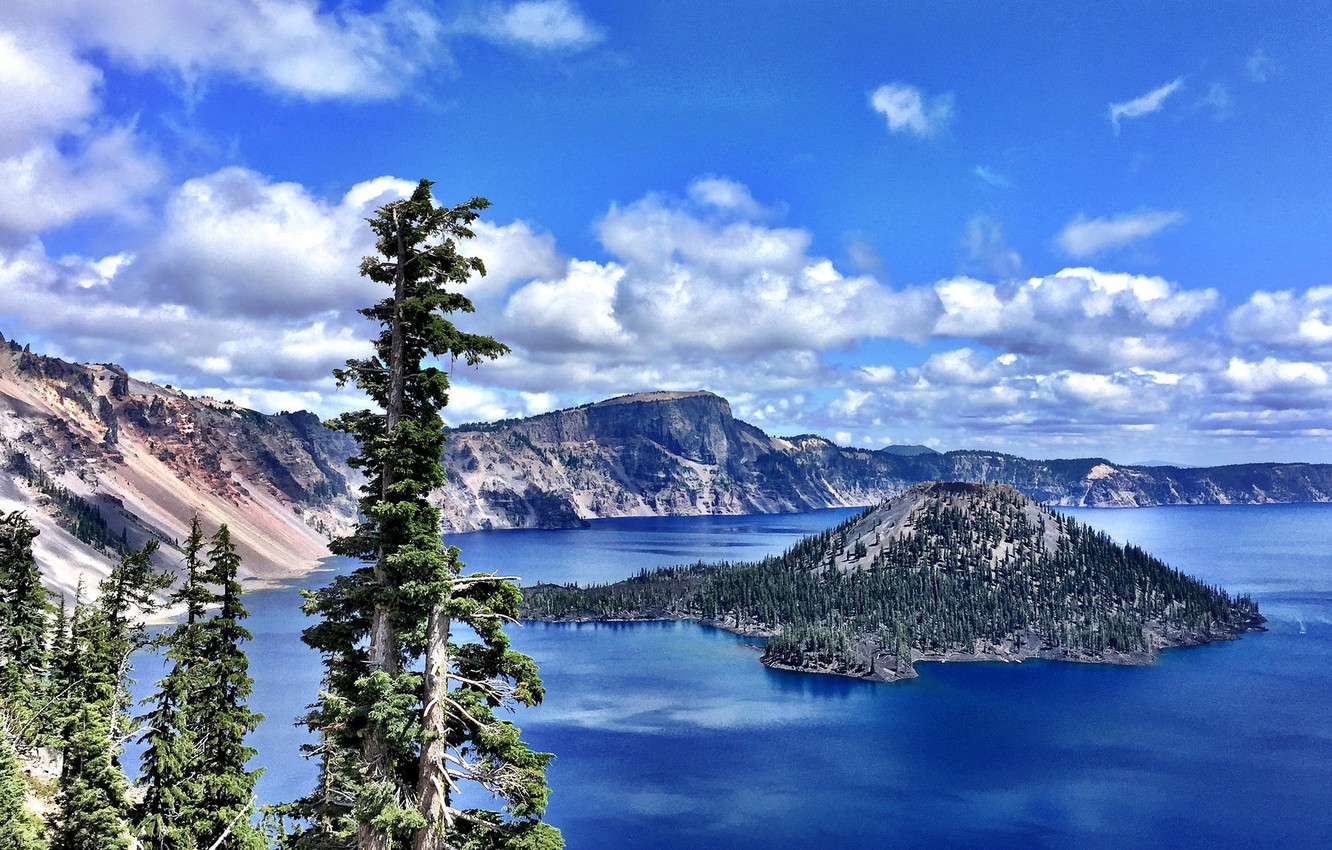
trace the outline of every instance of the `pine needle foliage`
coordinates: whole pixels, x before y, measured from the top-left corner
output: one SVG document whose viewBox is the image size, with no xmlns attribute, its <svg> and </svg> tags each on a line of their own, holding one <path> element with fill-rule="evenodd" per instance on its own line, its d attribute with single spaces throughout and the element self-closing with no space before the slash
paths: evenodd
<svg viewBox="0 0 1332 850">
<path fill-rule="evenodd" d="M 143 850 L 191 850 L 216 847 L 220 850 L 260 850 L 267 845 L 250 821 L 254 803 L 254 785 L 258 772 L 245 769 L 255 751 L 243 741 L 263 717 L 247 709 L 253 682 L 243 644 L 253 637 L 241 623 L 248 615 L 241 601 L 241 586 L 236 576 L 241 562 L 224 523 L 211 538 L 205 560 L 205 542 L 197 515 L 184 546 L 183 582 L 170 599 L 183 608 L 183 620 L 157 640 L 172 665 L 149 700 L 153 707 L 141 720 L 145 730 L 140 783 L 144 797 L 134 813 Z"/>
<path fill-rule="evenodd" d="M 458 241 L 473 237 L 471 226 L 489 202 L 479 197 L 453 207 L 436 206 L 429 181 L 421 181 L 410 198 L 387 204 L 370 220 L 378 254 L 364 258 L 361 275 L 391 288 L 391 295 L 360 312 L 380 327 L 371 358 L 351 360 L 334 374 L 340 383 L 355 383 L 376 407 L 343 415 L 329 424 L 356 437 L 361 452 L 349 462 L 367 475 L 360 502 L 363 520 L 352 535 L 335 541 L 333 551 L 360 560 L 363 565 L 307 598 L 306 612 L 322 619 L 303 633 L 304 641 L 321 652 L 327 664 L 323 692 L 307 720 L 319 739 L 320 778 L 317 790 L 285 811 L 308 820 L 284 840 L 290 847 L 418 850 L 562 847 L 558 831 L 539 822 L 548 796 L 544 773 L 550 755 L 532 752 L 497 710 L 540 702 L 543 692 L 532 660 L 511 650 L 503 627 L 517 616 L 520 594 L 510 580 L 493 574 L 464 574 L 458 550 L 441 542 L 439 510 L 428 497 L 446 481 L 440 462 L 446 436 L 439 411 L 448 403 L 449 373 L 439 363 L 477 365 L 509 350 L 493 338 L 461 331 L 448 316 L 473 311 L 473 303 L 456 289 L 486 271 L 480 260 L 458 254 Z M 456 800 L 467 788 L 489 792 L 503 804 L 502 812 L 464 808 Z M 455 631 L 474 634 L 475 642 L 454 641 Z"/>
<path fill-rule="evenodd" d="M 77 606 L 71 624 L 71 650 L 58 679 L 68 683 L 64 706 L 63 763 L 57 791 L 53 850 L 129 850 L 134 845 L 127 781 L 119 762 L 127 730 L 128 676 L 130 653 L 146 644 L 143 616 L 155 609 L 155 594 L 169 585 L 171 578 L 154 572 L 151 558 L 157 547 L 152 541 L 139 551 L 124 555 L 99 586 L 100 596 L 96 604 Z"/>
<path fill-rule="evenodd" d="M 41 583 L 40 572 L 33 556 L 33 543 L 39 532 L 22 512 L 14 512 L 0 516 L 0 701 L 8 723 L 20 739 L 10 743 L 20 748 L 33 746 L 40 730 L 40 712 L 47 699 L 46 674 L 48 662 L 48 635 L 52 613 L 51 596 Z"/>
</svg>

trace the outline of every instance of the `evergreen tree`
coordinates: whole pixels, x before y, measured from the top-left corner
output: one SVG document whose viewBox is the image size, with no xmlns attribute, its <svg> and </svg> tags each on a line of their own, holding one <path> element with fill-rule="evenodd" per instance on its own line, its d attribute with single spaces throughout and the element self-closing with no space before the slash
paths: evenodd
<svg viewBox="0 0 1332 850">
<path fill-rule="evenodd" d="M 21 512 L 0 515 L 0 703 L 5 704 L 16 730 L 23 728 L 25 741 L 15 745 L 31 744 L 38 728 L 30 722 L 45 702 L 48 630 L 52 609 L 49 592 L 42 586 L 40 572 L 33 555 L 32 544 L 39 532 Z"/>
<path fill-rule="evenodd" d="M 145 792 L 134 814 L 144 850 L 190 850 L 197 847 L 194 828 L 201 794 L 201 780 L 193 725 L 187 713 L 190 702 L 199 689 L 196 667 L 201 660 L 202 620 L 215 597 L 204 582 L 205 565 L 200 557 L 205 543 L 199 519 L 195 514 L 184 546 L 183 581 L 169 599 L 169 604 L 183 606 L 183 620 L 158 640 L 171 664 L 152 699 L 153 709 L 140 720 L 145 730 L 139 783 Z"/>
<path fill-rule="evenodd" d="M 208 582 L 218 588 L 218 610 L 205 623 L 199 648 L 203 659 L 198 668 L 198 687 L 188 707 L 198 745 L 199 769 L 202 785 L 196 821 L 199 847 L 223 850 L 262 850 L 266 843 L 249 821 L 254 807 L 254 784 L 259 771 L 247 771 L 245 765 L 257 751 L 243 743 L 245 737 L 263 717 L 249 710 L 246 702 L 254 683 L 248 672 L 248 658 L 241 644 L 252 639 L 252 635 L 240 622 L 249 616 L 241 601 L 242 589 L 237 575 L 241 560 L 232 542 L 228 527 L 223 523 L 210 540 Z"/>
<path fill-rule="evenodd" d="M 252 638 L 240 622 L 248 616 L 240 600 L 241 587 L 237 577 L 240 562 L 226 525 L 222 525 L 210 541 L 207 565 L 203 560 L 204 539 L 197 515 L 185 544 L 184 581 L 170 600 L 183 606 L 183 620 L 159 640 L 172 664 L 153 698 L 153 710 L 142 719 L 147 726 L 141 772 L 144 797 L 135 814 L 144 850 L 189 850 L 207 848 L 222 850 L 261 850 L 265 843 L 250 822 L 256 771 L 245 771 L 245 765 L 256 751 L 244 745 L 244 737 L 262 717 L 248 710 L 246 701 L 253 684 L 242 643 Z"/>
<path fill-rule="evenodd" d="M 334 375 L 363 389 L 379 409 L 346 414 L 330 424 L 356 437 L 361 452 L 349 462 L 367 474 L 360 505 L 364 519 L 352 536 L 335 541 L 334 551 L 362 560 L 365 565 L 308 598 L 307 612 L 323 617 L 303 637 L 327 659 L 324 693 L 308 721 L 321 738 L 321 788 L 303 802 L 314 826 L 293 843 L 309 847 L 359 847 L 365 850 L 563 846 L 558 831 L 538 822 L 547 798 L 544 768 L 550 756 L 529 751 L 512 725 L 495 717 L 494 709 L 514 703 L 536 704 L 543 694 L 532 660 L 510 650 L 501 626 L 516 616 L 519 593 L 510 581 L 491 575 L 463 575 L 457 550 L 441 544 L 439 511 L 427 497 L 446 480 L 440 462 L 445 437 L 439 412 L 447 403 L 448 373 L 424 361 L 444 357 L 474 365 L 508 351 L 494 339 L 461 331 L 445 316 L 474 309 L 468 299 L 452 289 L 485 270 L 480 260 L 458 255 L 456 240 L 472 237 L 469 227 L 489 202 L 478 198 L 452 208 L 437 207 L 424 179 L 409 199 L 384 205 L 370 221 L 380 254 L 363 260 L 361 274 L 392 289 L 391 295 L 360 312 L 381 326 L 372 358 L 350 361 Z M 454 788 L 476 782 L 506 802 L 505 812 L 463 811 L 453 803 Z M 455 624 L 469 627 L 481 642 L 459 646 L 450 640 Z"/>
<path fill-rule="evenodd" d="M 126 778 L 118 762 L 127 732 L 122 726 L 128 701 L 127 685 L 130 654 L 146 641 L 142 617 L 155 608 L 154 595 L 169 585 L 170 577 L 154 573 L 151 558 L 157 547 L 152 541 L 142 549 L 123 556 L 99 586 L 100 597 L 96 605 L 78 605 L 72 621 L 70 658 L 59 678 L 69 683 L 68 714 L 65 727 L 62 770 L 58 785 L 53 850 L 128 850 L 133 846 Z"/>
<path fill-rule="evenodd" d="M 39 820 L 24 807 L 26 784 L 20 772 L 20 766 L 7 735 L 0 734 L 0 848 L 7 850 L 46 850 L 47 846 Z M 0 703 L 0 711 L 4 705 Z"/>
</svg>

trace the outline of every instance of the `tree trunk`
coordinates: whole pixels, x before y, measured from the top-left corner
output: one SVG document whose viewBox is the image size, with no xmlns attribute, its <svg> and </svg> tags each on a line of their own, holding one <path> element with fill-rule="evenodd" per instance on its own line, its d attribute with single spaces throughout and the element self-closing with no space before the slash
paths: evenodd
<svg viewBox="0 0 1332 850">
<path fill-rule="evenodd" d="M 451 810 L 446 760 L 448 721 L 448 707 L 444 701 L 448 687 L 448 642 L 451 622 L 441 605 L 436 605 L 429 614 L 425 660 L 424 697 L 426 701 L 423 716 L 423 741 L 417 789 L 418 807 L 426 819 L 426 826 L 416 832 L 413 850 L 434 850 L 444 846 L 441 831 L 451 825 Z"/>
<path fill-rule="evenodd" d="M 390 325 L 389 384 L 385 423 L 385 437 L 390 436 L 402 418 L 405 392 L 405 344 L 401 305 L 406 297 L 406 259 L 401 220 L 396 207 L 392 213 L 397 243 L 397 266 L 395 274 L 393 308 Z M 373 612 L 368 638 L 368 664 L 370 673 L 382 671 L 392 676 L 398 675 L 398 641 L 385 605 L 377 601 Z M 388 761 L 387 747 L 380 732 L 372 727 L 367 732 L 363 747 L 364 761 L 372 780 L 390 782 L 394 780 Z M 358 843 L 363 850 L 390 850 L 389 838 L 363 823 L 358 829 Z M 376 583 L 382 587 L 390 584 L 385 565 L 389 550 L 381 535 L 375 573 Z M 381 469 L 381 501 L 388 502 L 393 479 L 391 468 L 386 462 Z"/>
</svg>

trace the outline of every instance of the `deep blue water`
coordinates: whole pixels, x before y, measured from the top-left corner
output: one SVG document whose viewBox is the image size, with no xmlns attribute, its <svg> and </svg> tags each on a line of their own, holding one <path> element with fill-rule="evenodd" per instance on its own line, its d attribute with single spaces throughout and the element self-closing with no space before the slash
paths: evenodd
<svg viewBox="0 0 1332 850">
<path fill-rule="evenodd" d="M 548 689 L 546 703 L 515 716 L 532 745 L 558 755 L 549 773 L 553 794 L 547 820 L 562 829 L 571 848 L 712 848 L 907 847 L 1061 848 L 1326 847 L 1332 827 L 1332 506 L 1191 507 L 1069 513 L 1229 591 L 1253 593 L 1269 620 L 1270 631 L 1226 643 L 1165 653 L 1151 668 L 1126 668 L 1052 663 L 919 665 L 919 679 L 889 685 L 766 670 L 758 662 L 758 642 L 688 624 L 529 624 L 514 633 L 516 646 L 537 658 Z M 749 558 L 784 548 L 800 536 L 833 524 L 851 512 L 829 511 L 796 516 L 612 520 L 574 531 L 489 532 L 451 537 L 470 567 L 520 575 L 524 581 L 610 581 L 648 567 L 702 560 Z M 252 705 L 269 716 L 253 740 L 267 769 L 259 790 L 268 801 L 303 793 L 314 771 L 294 753 L 300 735 L 289 723 L 315 695 L 320 669 L 296 637 L 305 623 L 295 590 L 247 594 L 256 639 L 249 649 L 258 686 Z"/>
</svg>

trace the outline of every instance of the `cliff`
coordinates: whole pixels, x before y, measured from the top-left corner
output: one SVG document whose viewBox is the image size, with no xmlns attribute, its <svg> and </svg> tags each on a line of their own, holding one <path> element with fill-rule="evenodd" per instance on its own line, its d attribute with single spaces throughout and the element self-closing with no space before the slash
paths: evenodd
<svg viewBox="0 0 1332 850">
<path fill-rule="evenodd" d="M 165 568 L 178 565 L 181 555 L 173 545 L 187 534 L 190 517 L 197 511 L 208 529 L 228 523 L 242 557 L 244 574 L 272 579 L 304 575 L 327 553 L 326 537 L 347 528 L 355 510 L 351 492 L 356 480 L 344 461 L 355 447 L 346 436 L 324 428 L 318 418 L 306 412 L 263 415 L 222 401 L 196 398 L 132 378 L 120 367 L 107 364 L 76 364 L 36 354 L 0 337 L 0 486 L 0 511 L 26 510 L 41 531 L 35 551 L 51 586 L 68 594 L 81 577 L 93 588 L 118 553 L 154 537 L 164 544 L 157 558 Z"/>
<path fill-rule="evenodd" d="M 515 527 L 570 528 L 587 519 L 618 516 L 768 513 L 871 504 L 921 481 L 952 480 L 1009 484 L 1041 502 L 1060 506 L 1137 507 L 1171 504 L 1251 504 L 1332 500 L 1332 464 L 1255 464 L 1207 468 L 1141 467 L 1121 465 L 1099 458 L 1041 461 L 988 451 L 935 452 L 921 447 L 891 447 L 875 450 L 840 447 L 818 436 L 776 438 L 734 417 L 726 400 L 707 392 L 635 394 L 531 418 L 453 428 L 444 460 L 451 477 L 443 498 L 445 525 L 455 531 Z"/>
<path fill-rule="evenodd" d="M 1133 546 L 1120 547 L 1104 536 L 1048 509 L 1006 485 L 934 482 L 918 485 L 828 531 L 804 539 L 782 555 L 754 563 L 698 565 L 649 571 L 615 584 L 588 588 L 540 586 L 525 592 L 525 616 L 545 620 L 692 620 L 744 634 L 770 636 L 762 660 L 771 667 L 890 681 L 914 676 L 916 662 L 1043 659 L 1120 664 L 1148 664 L 1161 649 L 1234 638 L 1264 621 L 1248 597 L 1233 597 L 1184 575 Z"/>
</svg>

